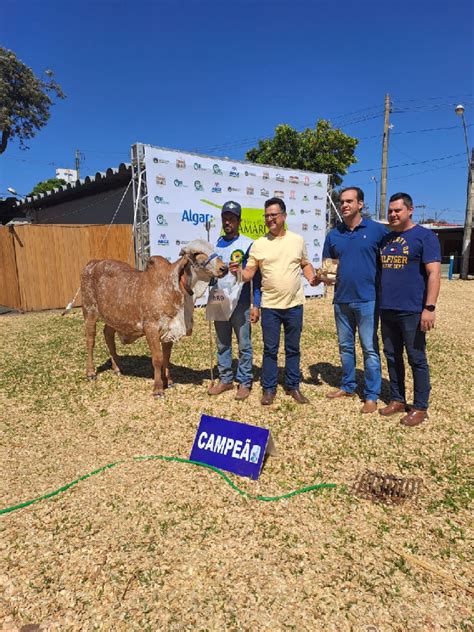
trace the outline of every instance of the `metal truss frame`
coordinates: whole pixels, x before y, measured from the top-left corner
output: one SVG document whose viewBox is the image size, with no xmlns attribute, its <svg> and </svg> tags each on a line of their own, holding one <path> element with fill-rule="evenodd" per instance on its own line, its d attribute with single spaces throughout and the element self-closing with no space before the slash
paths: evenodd
<svg viewBox="0 0 474 632">
<path fill-rule="evenodd" d="M 131 146 L 132 187 L 134 215 L 133 230 L 135 253 L 135 265 L 137 269 L 142 270 L 144 269 L 146 261 L 150 256 L 150 238 L 149 221 L 148 194 L 145 163 L 145 145 L 138 143 Z"/>
</svg>

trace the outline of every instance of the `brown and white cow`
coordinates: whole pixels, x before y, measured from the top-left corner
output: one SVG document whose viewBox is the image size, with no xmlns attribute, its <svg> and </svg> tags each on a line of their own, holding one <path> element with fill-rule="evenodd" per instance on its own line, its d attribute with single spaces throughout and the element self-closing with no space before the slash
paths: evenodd
<svg viewBox="0 0 474 632">
<path fill-rule="evenodd" d="M 104 337 L 111 356 L 112 369 L 120 375 L 119 359 L 116 352 L 115 337 L 116 331 L 123 344 L 130 344 L 145 335 L 151 351 L 154 373 L 153 396 L 162 396 L 170 383 L 169 372 L 169 362 L 173 343 L 192 332 L 194 300 L 203 294 L 211 277 L 219 278 L 228 273 L 228 268 L 218 256 L 208 241 L 194 240 L 180 250 L 180 259 L 173 263 L 160 256 L 150 256 L 144 271 L 136 270 L 125 263 L 113 260 L 92 260 L 84 268 L 81 275 L 82 308 L 85 321 L 87 352 L 87 377 L 93 380 L 96 376 L 93 359 L 97 319 L 105 320 Z"/>
</svg>

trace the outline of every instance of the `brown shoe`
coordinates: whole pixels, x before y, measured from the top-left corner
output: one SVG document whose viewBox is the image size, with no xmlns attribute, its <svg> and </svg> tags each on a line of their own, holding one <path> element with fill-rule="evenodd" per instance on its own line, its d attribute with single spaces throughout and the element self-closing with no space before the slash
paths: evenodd
<svg viewBox="0 0 474 632">
<path fill-rule="evenodd" d="M 269 390 L 265 390 L 262 397 L 261 402 L 262 405 L 270 405 L 273 403 L 275 396 L 275 392 Z"/>
<path fill-rule="evenodd" d="M 208 395 L 212 395 L 212 396 L 221 394 L 222 393 L 229 390 L 233 390 L 234 387 L 232 383 L 225 383 L 219 382 L 219 383 L 208 388 Z"/>
<path fill-rule="evenodd" d="M 429 418 L 426 410 L 411 409 L 409 413 L 403 417 L 400 421 L 401 424 L 409 427 L 413 427 L 418 425 Z"/>
<path fill-rule="evenodd" d="M 390 401 L 388 405 L 382 408 L 378 411 L 380 415 L 385 416 L 390 416 L 394 414 L 402 412 L 406 412 L 407 410 L 406 404 L 404 402 L 396 401 Z"/>
<path fill-rule="evenodd" d="M 339 389 L 331 392 L 325 395 L 329 399 L 333 399 L 347 397 L 354 397 L 355 395 L 354 393 L 350 393 L 341 389 Z"/>
<path fill-rule="evenodd" d="M 368 414 L 373 413 L 377 411 L 377 401 L 373 400 L 366 400 L 363 405 L 360 412 L 363 414 Z"/>
<path fill-rule="evenodd" d="M 250 388 L 241 384 L 240 383 L 237 392 L 235 396 L 235 400 L 240 401 L 242 401 L 249 397 L 250 393 Z"/>
<path fill-rule="evenodd" d="M 299 389 L 295 389 L 287 390 L 285 388 L 285 393 L 290 396 L 297 402 L 300 404 L 305 404 L 309 403 L 309 400 L 301 393 Z"/>
</svg>

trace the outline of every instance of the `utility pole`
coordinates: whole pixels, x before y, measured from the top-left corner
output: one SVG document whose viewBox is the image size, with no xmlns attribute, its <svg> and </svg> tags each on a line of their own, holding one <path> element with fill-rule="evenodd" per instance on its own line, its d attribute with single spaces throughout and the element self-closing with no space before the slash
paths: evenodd
<svg viewBox="0 0 474 632">
<path fill-rule="evenodd" d="M 462 251 L 462 256 L 461 279 L 468 280 L 472 229 L 472 220 L 474 208 L 474 148 L 472 152 L 469 166 L 467 192 L 467 198 L 465 222 L 464 227 Z"/>
<path fill-rule="evenodd" d="M 379 219 L 382 220 L 386 219 L 386 203 L 387 181 L 388 153 L 388 147 L 390 123 L 389 124 L 390 106 L 390 94 L 385 94 L 385 105 L 384 126 L 383 137 L 382 158 L 381 181 L 380 196 Z"/>
</svg>

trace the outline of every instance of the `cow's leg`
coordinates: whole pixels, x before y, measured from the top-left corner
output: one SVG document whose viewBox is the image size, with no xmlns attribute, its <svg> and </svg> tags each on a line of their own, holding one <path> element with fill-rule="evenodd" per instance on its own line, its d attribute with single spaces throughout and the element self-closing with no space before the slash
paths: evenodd
<svg viewBox="0 0 474 632">
<path fill-rule="evenodd" d="M 95 343 L 96 327 L 98 316 L 95 312 L 88 312 L 84 311 L 85 325 L 85 330 L 87 353 L 86 376 L 90 379 L 96 379 L 96 374 L 94 364 L 93 355 Z"/>
<path fill-rule="evenodd" d="M 163 363 L 162 350 L 160 338 L 160 330 L 155 326 L 148 326 L 145 330 L 146 338 L 151 352 L 154 371 L 154 378 L 153 395 L 156 397 L 160 397 L 164 396 L 163 382 L 162 377 L 162 369 Z"/>
<path fill-rule="evenodd" d="M 161 369 L 163 385 L 165 389 L 173 386 L 173 382 L 170 376 L 170 368 L 169 370 L 170 363 L 170 359 L 173 343 L 171 342 L 162 342 L 163 360 L 162 371 Z"/>
<path fill-rule="evenodd" d="M 111 358 L 112 369 L 117 375 L 121 375 L 121 370 L 119 364 L 119 358 L 117 354 L 115 342 L 115 334 L 116 330 L 109 325 L 105 324 L 104 329 L 104 336 Z"/>
</svg>

